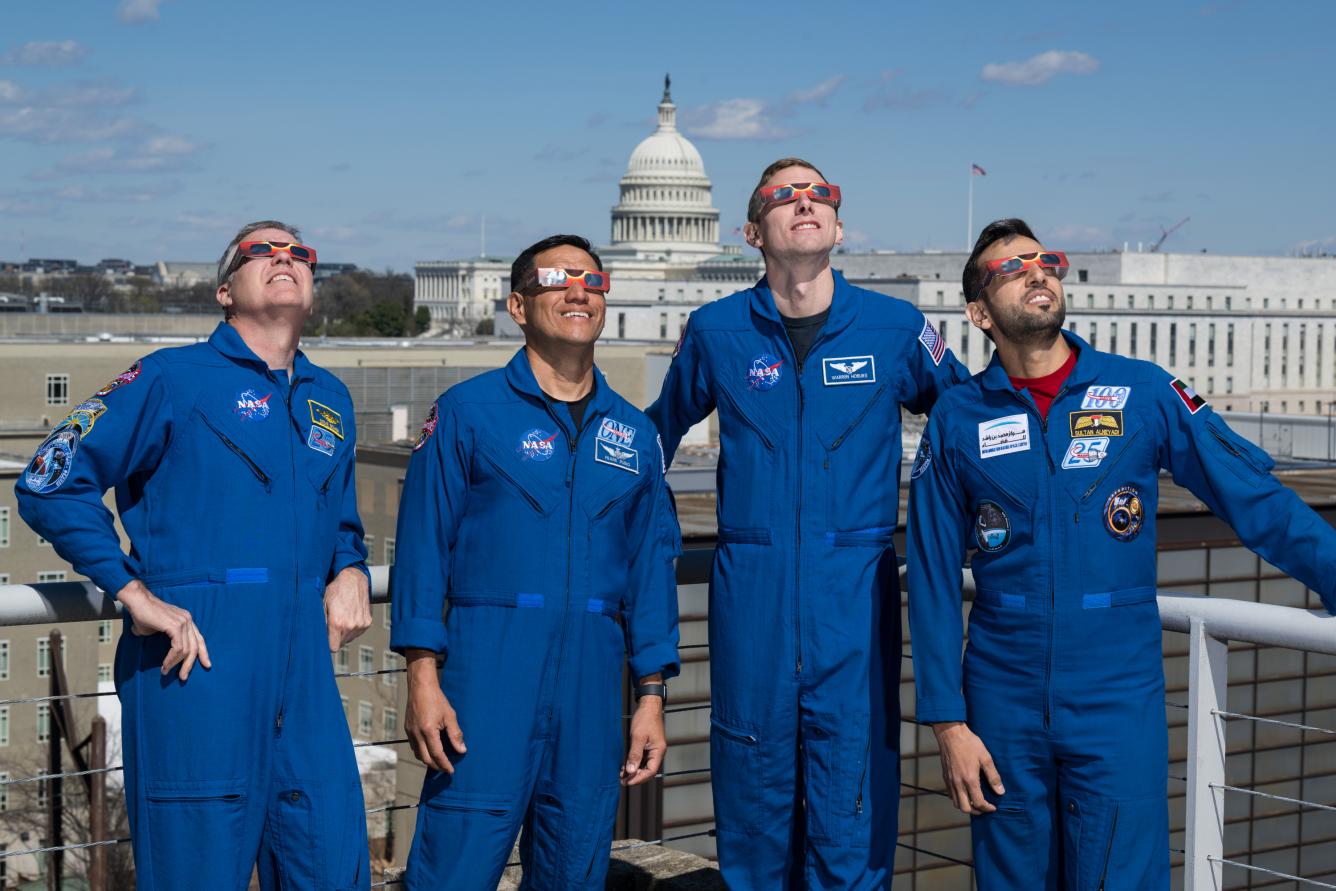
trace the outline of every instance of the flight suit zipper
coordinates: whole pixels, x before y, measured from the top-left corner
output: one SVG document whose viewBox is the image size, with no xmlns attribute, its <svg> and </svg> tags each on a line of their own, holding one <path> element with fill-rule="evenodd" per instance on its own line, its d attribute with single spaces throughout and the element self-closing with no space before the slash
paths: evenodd
<svg viewBox="0 0 1336 891">
<path fill-rule="evenodd" d="M 264 487 L 267 493 L 272 487 L 272 480 L 247 453 L 216 426 L 207 416 L 200 414 L 206 425 L 221 440 L 223 444 L 243 461 L 257 479 Z"/>
<path fill-rule="evenodd" d="M 300 539 L 296 493 L 297 467 L 292 436 L 285 436 L 288 446 L 293 485 L 293 493 L 290 501 L 293 513 L 293 553 L 296 558 L 296 568 L 292 582 L 293 592 L 287 642 L 286 664 L 281 689 L 278 713 L 275 722 L 275 736 L 281 735 L 284 712 L 284 700 L 287 688 L 286 679 L 290 676 L 293 645 L 293 637 L 296 633 L 297 617 L 302 580 Z M 293 426 L 297 437 L 301 437 L 301 426 L 291 414 L 292 397 L 297 385 L 295 366 L 285 393 L 279 385 L 276 377 L 271 370 L 266 370 L 267 375 L 279 391 L 284 403 L 285 414 Z"/>
<path fill-rule="evenodd" d="M 861 817 L 863 809 L 864 788 L 868 770 L 868 765 L 870 754 L 870 746 L 871 736 L 870 733 L 868 739 L 865 745 L 865 750 L 855 804 L 855 812 L 856 816 Z"/>
<path fill-rule="evenodd" d="M 577 428 L 572 436 L 553 408 L 551 401 L 544 399 L 545 405 L 550 416 L 560 429 L 567 434 L 569 446 L 569 461 L 566 474 L 565 483 L 568 493 L 567 544 L 565 594 L 563 611 L 559 620 L 561 624 L 557 654 L 557 665 L 554 677 L 554 692 L 560 689 L 560 678 L 567 635 L 567 626 L 570 619 L 572 590 L 572 571 L 574 559 L 574 533 L 575 495 L 574 478 L 578 455 L 578 441 L 583 429 L 589 426 L 590 419 L 587 410 L 584 424 Z M 555 702 L 550 700 L 548 710 L 549 722 L 554 717 Z"/>
<path fill-rule="evenodd" d="M 795 516 L 795 565 L 794 588 L 795 676 L 801 676 L 803 667 L 801 604 L 802 574 L 802 509 L 804 497 L 803 472 L 803 454 L 805 398 L 802 383 L 802 374 L 805 362 L 800 360 L 787 328 L 781 320 L 781 327 L 793 358 L 796 371 L 795 380 L 798 400 L 797 423 L 797 459 L 796 463 L 797 493 Z M 809 346 L 808 355 L 812 352 L 821 338 L 819 334 Z"/>
<path fill-rule="evenodd" d="M 1098 891 L 1105 891 L 1107 875 L 1108 875 L 1118 819 L 1118 808 L 1115 806 L 1109 834 L 1109 839 L 1106 848 L 1106 854 L 1098 888 Z"/>
</svg>

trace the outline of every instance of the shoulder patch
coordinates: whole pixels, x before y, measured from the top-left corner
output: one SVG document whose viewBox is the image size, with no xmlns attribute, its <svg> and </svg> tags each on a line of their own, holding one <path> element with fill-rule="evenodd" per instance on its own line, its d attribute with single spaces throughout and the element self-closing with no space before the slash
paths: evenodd
<svg viewBox="0 0 1336 891">
<path fill-rule="evenodd" d="M 92 395 L 103 398 L 121 386 L 131 383 L 139 376 L 142 370 L 142 360 L 138 360 L 125 371 L 115 377 Z"/>
<path fill-rule="evenodd" d="M 421 448 L 433 434 L 438 422 L 438 405 L 434 402 L 430 409 L 415 443 L 412 449 L 415 451 Z"/>
<path fill-rule="evenodd" d="M 918 339 L 922 346 L 926 349 L 932 360 L 934 365 L 939 365 L 947 349 L 945 341 L 940 337 L 931 323 L 925 317 L 923 327 Z"/>
<path fill-rule="evenodd" d="M 921 438 L 918 450 L 912 467 L 910 476 L 911 480 L 916 480 L 929 470 L 932 462 L 932 451 L 929 437 L 926 431 Z"/>
<path fill-rule="evenodd" d="M 1169 384 L 1190 413 L 1195 415 L 1199 410 L 1207 405 L 1206 400 L 1195 392 L 1193 388 L 1179 378 L 1174 378 Z"/>
</svg>

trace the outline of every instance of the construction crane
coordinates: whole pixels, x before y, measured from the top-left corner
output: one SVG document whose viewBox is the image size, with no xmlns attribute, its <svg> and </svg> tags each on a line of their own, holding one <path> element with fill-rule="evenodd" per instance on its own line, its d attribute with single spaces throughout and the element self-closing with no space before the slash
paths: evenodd
<svg viewBox="0 0 1336 891">
<path fill-rule="evenodd" d="M 1150 249 L 1150 252 L 1158 252 L 1161 247 L 1167 238 L 1189 221 L 1191 217 L 1186 217 L 1166 230 L 1161 226 L 1162 234 Z"/>
</svg>

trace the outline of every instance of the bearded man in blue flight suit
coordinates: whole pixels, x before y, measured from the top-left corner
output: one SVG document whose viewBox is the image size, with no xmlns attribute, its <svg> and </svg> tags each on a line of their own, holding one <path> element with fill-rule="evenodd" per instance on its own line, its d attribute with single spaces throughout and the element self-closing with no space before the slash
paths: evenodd
<svg viewBox="0 0 1336 891">
<path fill-rule="evenodd" d="M 746 240 L 763 253 L 767 273 L 754 287 L 706 305 L 692 313 L 651 415 L 663 434 L 669 460 L 690 427 L 719 411 L 718 535 L 709 606 L 712 703 L 711 764 L 719 859 L 724 878 L 735 891 L 799 888 L 889 888 L 896 846 L 899 787 L 900 602 L 897 563 L 892 544 L 899 504 L 900 411 L 927 412 L 943 391 L 968 375 L 921 313 L 905 301 L 850 286 L 830 265 L 830 252 L 841 241 L 840 192 L 809 162 L 786 157 L 765 169 L 749 204 Z"/>
<path fill-rule="evenodd" d="M 297 350 L 302 325 L 312 312 L 314 251 L 298 243 L 297 229 L 273 220 L 243 226 L 219 262 L 217 297 L 226 317 L 207 342 L 150 353 L 77 406 L 44 442 L 16 487 L 21 515 L 72 566 L 122 603 L 126 626 L 116 656 L 115 679 L 123 710 L 124 774 L 139 890 L 245 889 L 257 864 L 262 888 L 359 889 L 369 885 L 363 797 L 350 737 L 328 655 L 369 627 L 368 575 L 355 496 L 353 407 L 345 386 Z M 102 494 L 111 487 L 132 549 L 124 554 Z"/>
<path fill-rule="evenodd" d="M 409 684 L 406 727 L 414 753 L 428 766 L 405 881 L 406 888 L 494 891 L 521 827 L 522 888 L 603 889 L 619 795 L 618 767 L 627 786 L 645 782 L 657 774 L 666 748 L 663 720 L 666 680 L 679 673 L 676 588 L 673 563 L 680 543 L 657 434 L 647 417 L 614 392 L 594 363 L 594 344 L 603 328 L 609 279 L 586 239 L 557 234 L 524 250 L 512 265 L 509 312 L 525 333 L 525 345 L 506 366 L 452 387 L 433 405 L 409 463 L 399 510 L 391 644 L 407 656 Z M 621 677 L 627 661 L 637 685 L 628 752 L 622 753 Z"/>
<path fill-rule="evenodd" d="M 1020 219 L 991 223 L 979 237 L 962 275 L 968 316 L 997 346 L 990 367 L 938 401 L 914 464 L 909 516 L 909 595 L 919 721 L 934 725 L 948 791 L 957 807 L 972 816 L 975 871 L 981 891 L 1151 891 L 1168 888 L 1167 753 L 1160 623 L 1157 606 L 1155 525 L 1159 470 L 1164 469 L 1232 526 L 1245 545 L 1313 589 L 1332 611 L 1336 532 L 1269 472 L 1275 462 L 1231 430 L 1187 384 L 1151 363 L 1100 352 L 1063 328 L 1065 255 L 1045 249 Z M 960 568 L 966 547 L 978 548 L 971 563 L 977 587 L 962 666 Z"/>
</svg>

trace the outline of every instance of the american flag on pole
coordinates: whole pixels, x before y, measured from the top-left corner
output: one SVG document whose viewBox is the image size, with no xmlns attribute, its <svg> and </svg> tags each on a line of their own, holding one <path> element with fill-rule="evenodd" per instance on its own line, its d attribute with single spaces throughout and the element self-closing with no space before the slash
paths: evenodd
<svg viewBox="0 0 1336 891">
<path fill-rule="evenodd" d="M 971 171 L 972 175 L 985 176 L 987 175 L 985 170 L 977 164 L 972 164 L 971 167 L 972 167 Z"/>
<path fill-rule="evenodd" d="M 939 365 L 947 348 L 946 344 L 929 321 L 925 317 L 924 326 L 919 337 L 919 341 L 928 352 L 935 366 Z"/>
</svg>

